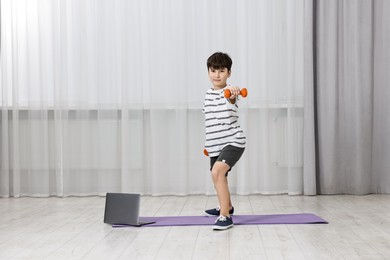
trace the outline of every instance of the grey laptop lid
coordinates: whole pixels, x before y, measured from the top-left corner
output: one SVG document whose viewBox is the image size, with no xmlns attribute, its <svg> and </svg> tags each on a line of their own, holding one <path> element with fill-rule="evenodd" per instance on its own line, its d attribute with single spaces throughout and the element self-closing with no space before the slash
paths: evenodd
<svg viewBox="0 0 390 260">
<path fill-rule="evenodd" d="M 125 225 L 140 226 L 153 223 L 155 222 L 139 222 L 140 198 L 140 194 L 118 193 L 107 193 L 106 196 L 105 208 L 104 219 L 104 223 L 115 225 Z"/>
</svg>

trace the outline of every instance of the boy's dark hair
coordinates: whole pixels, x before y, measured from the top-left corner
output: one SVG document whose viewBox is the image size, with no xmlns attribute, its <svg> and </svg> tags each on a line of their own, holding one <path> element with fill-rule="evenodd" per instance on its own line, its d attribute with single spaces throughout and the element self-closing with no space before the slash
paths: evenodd
<svg viewBox="0 0 390 260">
<path fill-rule="evenodd" d="M 210 68 L 219 70 L 217 69 L 227 68 L 229 72 L 230 72 L 232 65 L 232 60 L 228 54 L 227 53 L 217 52 L 216 52 L 209 57 L 207 61 L 207 65 L 208 71 Z"/>
</svg>

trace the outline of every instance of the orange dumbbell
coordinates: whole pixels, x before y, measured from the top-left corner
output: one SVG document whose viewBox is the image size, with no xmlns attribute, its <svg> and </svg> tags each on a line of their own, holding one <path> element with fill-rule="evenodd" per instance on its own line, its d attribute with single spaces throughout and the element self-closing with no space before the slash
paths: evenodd
<svg viewBox="0 0 390 260">
<path fill-rule="evenodd" d="M 208 152 L 205 148 L 204 150 L 204 154 L 205 156 L 209 156 Z"/>
<path fill-rule="evenodd" d="M 245 98 L 246 97 L 248 93 L 246 88 L 242 88 L 240 91 L 240 95 Z M 231 91 L 228 89 L 227 88 L 224 92 L 224 97 L 226 98 L 230 98 L 231 94 Z"/>
</svg>

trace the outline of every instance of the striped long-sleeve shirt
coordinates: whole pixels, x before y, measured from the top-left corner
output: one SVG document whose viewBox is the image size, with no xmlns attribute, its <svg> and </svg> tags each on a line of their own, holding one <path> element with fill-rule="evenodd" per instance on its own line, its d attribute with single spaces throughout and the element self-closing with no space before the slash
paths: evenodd
<svg viewBox="0 0 390 260">
<path fill-rule="evenodd" d="M 216 90 L 211 88 L 206 92 L 204 104 L 202 112 L 205 114 L 205 122 L 206 134 L 205 149 L 207 150 L 210 157 L 218 156 L 223 148 L 228 145 L 244 148 L 246 143 L 246 138 L 238 122 L 238 112 L 237 99 L 235 104 L 231 104 L 224 96 L 224 89 Z"/>
</svg>

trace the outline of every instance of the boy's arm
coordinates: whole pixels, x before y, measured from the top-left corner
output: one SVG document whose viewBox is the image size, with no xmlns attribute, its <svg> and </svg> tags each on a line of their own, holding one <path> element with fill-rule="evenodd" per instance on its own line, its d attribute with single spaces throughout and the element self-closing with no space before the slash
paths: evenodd
<svg viewBox="0 0 390 260">
<path fill-rule="evenodd" d="M 233 98 L 233 100 L 231 96 L 229 99 L 228 97 L 228 101 L 232 104 L 235 104 L 236 102 L 236 97 Z"/>
<path fill-rule="evenodd" d="M 229 89 L 231 93 L 231 95 L 228 99 L 228 100 L 231 104 L 235 104 L 236 103 L 236 99 L 237 97 L 240 93 L 240 88 L 236 86 L 227 86 L 226 89 Z"/>
</svg>

